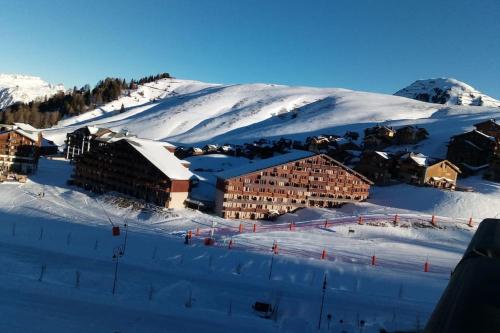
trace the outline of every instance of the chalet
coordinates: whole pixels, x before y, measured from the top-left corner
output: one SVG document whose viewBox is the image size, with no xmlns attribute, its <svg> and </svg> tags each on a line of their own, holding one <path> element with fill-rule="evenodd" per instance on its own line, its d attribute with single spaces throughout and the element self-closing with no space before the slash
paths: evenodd
<svg viewBox="0 0 500 333">
<path fill-rule="evenodd" d="M 338 136 L 326 135 L 322 135 L 318 136 L 308 137 L 306 140 L 306 144 L 308 148 L 309 151 L 316 153 L 325 153 L 328 151 L 328 147 L 330 144 L 331 140 L 338 138 L 340 137 Z"/>
<path fill-rule="evenodd" d="M 425 128 L 420 128 L 415 126 L 407 125 L 396 130 L 394 138 L 395 143 L 400 145 L 411 144 L 415 144 L 427 138 L 429 134 Z"/>
<path fill-rule="evenodd" d="M 324 154 L 318 155 L 305 151 L 295 151 L 290 153 L 258 161 L 238 168 L 230 169 L 218 174 L 216 189 L 215 208 L 216 213 L 224 218 L 245 219 L 267 219 L 305 207 L 337 207 L 345 203 L 363 201 L 368 197 L 370 185 L 373 183 L 365 177 Z"/>
<path fill-rule="evenodd" d="M 189 147 L 187 150 L 188 155 L 191 156 L 196 156 L 203 155 L 204 153 L 204 152 L 201 148 L 197 147 Z"/>
<path fill-rule="evenodd" d="M 447 160 L 443 160 L 431 158 L 419 153 L 408 152 L 402 155 L 397 161 L 395 168 L 398 178 L 410 184 L 431 186 L 433 187 L 451 189 L 451 190 L 455 189 L 458 174 L 461 173 L 460 169 L 454 164 Z"/>
<path fill-rule="evenodd" d="M 395 164 L 395 158 L 393 154 L 385 152 L 377 151 L 365 151 L 362 155 L 358 164 L 356 165 L 355 170 L 365 176 L 378 185 L 385 185 L 390 183 L 393 177 L 394 168 Z"/>
<path fill-rule="evenodd" d="M 15 174 L 27 175 L 36 171 L 40 154 L 40 149 L 42 142 L 42 135 L 38 130 L 28 124 L 20 123 L 16 123 L 13 125 L 4 125 L 0 126 L 0 179 L 5 179 L 10 173 Z"/>
<path fill-rule="evenodd" d="M 206 154 L 214 154 L 219 152 L 219 146 L 214 144 L 207 144 L 209 145 L 205 145 L 202 149 L 205 155 Z"/>
<path fill-rule="evenodd" d="M 67 134 L 65 152 L 66 158 L 72 160 L 76 157 L 86 152 L 91 150 L 95 144 L 94 139 L 98 138 L 106 134 L 114 132 L 109 129 L 105 128 L 100 128 L 92 126 L 85 126 Z"/>
<path fill-rule="evenodd" d="M 497 120 L 493 119 L 489 119 L 489 120 L 479 123 L 474 124 L 475 128 L 479 131 L 489 136 L 491 136 L 497 138 L 497 140 L 500 140 L 500 124 L 495 121 Z"/>
<path fill-rule="evenodd" d="M 396 132 L 393 128 L 378 125 L 373 127 L 364 129 L 365 138 L 363 142 L 366 149 L 377 149 L 384 148 L 391 145 L 393 142 Z"/>
<path fill-rule="evenodd" d="M 365 136 L 372 135 L 374 135 L 378 137 L 385 138 L 389 140 L 393 139 L 396 133 L 396 131 L 391 127 L 390 127 L 378 125 L 375 126 L 370 128 L 366 128 L 364 131 Z"/>
<path fill-rule="evenodd" d="M 76 185 L 98 193 L 114 191 L 126 194 L 162 206 L 170 208 L 179 208 L 184 207 L 184 202 L 188 196 L 192 174 L 188 169 L 189 163 L 178 159 L 169 149 L 171 145 L 161 142 L 131 137 L 118 140 L 96 148 L 84 154 L 77 157 L 72 182 Z"/>
<path fill-rule="evenodd" d="M 451 137 L 449 144 L 448 143 L 447 159 L 459 166 L 467 172 L 471 173 L 477 170 L 487 167 L 490 160 L 499 149 L 499 144 L 495 138 L 477 130 L 468 132 Z"/>
</svg>

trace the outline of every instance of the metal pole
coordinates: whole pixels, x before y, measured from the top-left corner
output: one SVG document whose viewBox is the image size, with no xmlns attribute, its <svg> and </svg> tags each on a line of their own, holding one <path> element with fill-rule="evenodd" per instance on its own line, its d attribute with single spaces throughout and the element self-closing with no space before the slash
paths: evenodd
<svg viewBox="0 0 500 333">
<path fill-rule="evenodd" d="M 112 294 L 115 295 L 117 280 L 118 267 L 119 259 L 123 254 L 123 249 L 120 247 L 116 247 L 113 251 L 113 260 L 115 260 L 115 265 L 114 276 L 113 285 Z"/>
<path fill-rule="evenodd" d="M 125 230 L 125 236 L 123 248 L 123 256 L 125 253 L 127 243 L 128 233 L 128 227 L 127 223 L 124 224 Z"/>
<path fill-rule="evenodd" d="M 113 259 L 117 262 L 115 263 L 114 278 L 113 285 L 112 294 L 115 295 L 116 286 L 117 278 L 117 272 L 118 268 L 119 256 L 115 255 L 114 254 Z"/>
<path fill-rule="evenodd" d="M 271 280 L 272 273 L 273 267 L 274 258 L 275 254 L 274 249 L 273 250 L 273 254 L 271 260 L 270 267 L 269 276 L 269 280 Z"/>
<path fill-rule="evenodd" d="M 322 315 L 323 313 L 324 301 L 326 292 L 327 280 L 326 274 L 325 272 L 324 278 L 322 290 L 322 298 L 320 310 L 318 325 L 318 330 L 322 329 L 321 328 Z"/>
</svg>

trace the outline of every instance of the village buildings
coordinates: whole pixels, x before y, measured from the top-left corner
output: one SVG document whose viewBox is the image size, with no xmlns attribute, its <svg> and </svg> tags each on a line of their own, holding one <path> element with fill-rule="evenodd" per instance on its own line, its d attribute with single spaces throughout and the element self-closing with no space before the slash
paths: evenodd
<svg viewBox="0 0 500 333">
<path fill-rule="evenodd" d="M 324 154 L 317 155 L 306 151 L 296 151 L 291 153 L 257 161 L 251 164 L 225 171 L 217 175 L 215 206 L 216 213 L 224 218 L 247 219 L 268 219 L 281 214 L 305 207 L 324 207 L 328 208 L 337 207 L 345 203 L 363 201 L 368 197 L 371 181 L 358 173 Z"/>
<path fill-rule="evenodd" d="M 107 128 L 101 128 L 93 126 L 85 126 L 67 134 L 65 153 L 66 159 L 72 160 L 76 157 L 95 148 L 117 141 L 123 138 L 131 137 L 135 137 L 126 130 L 122 130 L 118 132 L 113 131 Z M 174 152 L 175 146 L 169 144 L 169 150 Z"/>
<path fill-rule="evenodd" d="M 427 138 L 429 134 L 427 130 L 424 128 L 408 125 L 397 129 L 394 138 L 395 144 L 400 145 L 415 144 Z"/>
<path fill-rule="evenodd" d="M 168 143 L 130 137 L 126 137 L 98 146 L 82 155 L 77 157 L 72 182 L 76 185 L 98 193 L 114 191 L 126 194 L 168 208 L 182 208 L 190 190 L 190 182 L 193 175 L 189 170 L 189 162 L 180 160 L 174 156 L 172 146 Z"/>
<path fill-rule="evenodd" d="M 42 142 L 42 136 L 38 130 L 28 124 L 20 123 L 16 123 L 13 125 L 0 125 L 0 181 L 9 177 L 9 174 L 20 175 L 28 175 L 36 171 L 38 166 L 38 161 L 40 154 L 40 149 Z"/>
<path fill-rule="evenodd" d="M 467 173 L 470 174 L 482 169 L 486 169 L 493 158 L 500 150 L 500 126 L 494 119 L 473 125 L 477 128 L 467 133 L 452 136 L 448 145 L 447 159 L 451 161 L 457 165 Z"/>
<path fill-rule="evenodd" d="M 461 172 L 459 168 L 454 164 L 447 160 L 437 159 L 431 158 L 419 153 L 408 152 L 402 155 L 397 159 L 395 167 L 397 177 L 401 180 L 408 183 L 416 185 L 423 185 L 446 189 L 455 190 L 457 178 Z"/>
<path fill-rule="evenodd" d="M 487 135 L 494 137 L 498 140 L 500 139 L 500 124 L 494 119 L 489 119 L 489 120 L 474 124 L 474 127 L 479 131 Z"/>
<path fill-rule="evenodd" d="M 359 163 L 356 165 L 355 170 L 365 176 L 378 185 L 385 185 L 389 184 L 393 180 L 394 176 L 395 159 L 393 154 L 387 152 L 375 151 L 365 151 L 361 156 Z"/>
<path fill-rule="evenodd" d="M 396 133 L 394 129 L 390 127 L 377 125 L 373 127 L 364 129 L 364 133 L 365 135 L 363 140 L 363 144 L 365 149 L 382 149 L 389 146 L 393 144 Z"/>
</svg>

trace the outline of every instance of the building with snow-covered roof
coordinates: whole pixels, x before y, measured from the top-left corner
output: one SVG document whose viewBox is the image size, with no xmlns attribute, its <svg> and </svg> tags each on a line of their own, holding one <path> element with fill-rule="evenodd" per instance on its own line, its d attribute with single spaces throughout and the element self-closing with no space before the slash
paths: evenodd
<svg viewBox="0 0 500 333">
<path fill-rule="evenodd" d="M 447 160 L 432 158 L 424 155 L 420 153 L 408 152 L 399 157 L 395 166 L 395 173 L 399 179 L 408 183 L 418 185 L 425 185 L 440 188 L 455 189 L 457 177 L 461 172 L 459 168 L 454 164 Z"/>
<path fill-rule="evenodd" d="M 111 134 L 112 133 L 116 133 L 111 130 L 106 128 L 101 128 L 94 126 L 86 126 L 79 128 L 74 131 L 66 134 L 66 142 L 65 154 L 66 158 L 72 160 L 77 156 L 89 151 L 93 148 L 95 144 L 94 140 L 102 136 Z"/>
<path fill-rule="evenodd" d="M 193 175 L 189 170 L 189 162 L 180 160 L 170 151 L 172 147 L 169 143 L 131 137 L 125 137 L 118 140 L 99 146 L 76 158 L 73 180 L 74 184 L 99 193 L 114 191 L 122 193 L 162 206 L 170 208 L 182 208 L 189 193 L 191 179 Z"/>
<path fill-rule="evenodd" d="M 227 170 L 217 175 L 215 206 L 216 213 L 224 218 L 245 219 L 269 219 L 281 214 L 306 207 L 337 207 L 345 203 L 363 201 L 368 197 L 370 185 L 373 183 L 365 177 L 330 157 L 323 154 L 317 155 L 307 151 L 295 151 L 266 159 L 259 160 L 247 165 Z"/>
<path fill-rule="evenodd" d="M 37 129 L 27 124 L 21 123 L 16 123 L 13 125 L 0 125 L 0 179 L 7 177 L 9 173 L 27 174 L 31 174 L 37 169 L 40 153 L 40 149 L 42 142 L 42 135 Z"/>
</svg>

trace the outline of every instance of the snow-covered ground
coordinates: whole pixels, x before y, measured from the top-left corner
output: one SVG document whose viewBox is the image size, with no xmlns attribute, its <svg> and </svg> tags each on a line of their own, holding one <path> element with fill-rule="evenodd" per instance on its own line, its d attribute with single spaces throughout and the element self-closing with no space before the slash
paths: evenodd
<svg viewBox="0 0 500 333">
<path fill-rule="evenodd" d="M 24 75 L 8 74 L 0 74 L 0 110 L 16 102 L 28 103 L 36 99 L 43 99 L 65 90 L 64 86 L 60 84 L 56 85 L 49 84 L 38 77 Z"/>
<path fill-rule="evenodd" d="M 0 259 L 5 268 L 0 276 L 0 309 L 5 315 L 0 327 L 11 332 L 98 331 L 110 332 L 179 331 L 307 332 L 317 330 L 323 278 L 326 274 L 328 282 L 322 332 L 328 329 L 327 314 L 332 314 L 332 331 L 379 332 L 380 327 L 392 330 L 411 330 L 424 325 L 475 229 L 466 225 L 471 216 L 476 224 L 481 218 L 500 216 L 500 185 L 475 177 L 464 180 L 459 185 L 474 188 L 475 192 L 450 192 L 406 185 L 373 188 L 368 202 L 346 205 L 339 209 L 306 209 L 282 216 L 274 223 L 227 220 L 192 210 L 164 210 L 115 195 L 96 196 L 65 184 L 72 171 L 68 161 L 42 159 L 37 173 L 26 184 L 0 183 Z M 240 143 L 262 138 L 300 138 L 322 133 L 341 134 L 348 130 L 359 132 L 376 123 L 397 126 L 414 124 L 425 127 L 430 133 L 429 139 L 408 148 L 436 157 L 444 157 L 449 136 L 469 130 L 475 122 L 499 116 L 498 108 L 437 105 L 394 96 L 330 88 L 291 87 L 264 84 L 222 85 L 175 79 L 166 79 L 141 86 L 131 94 L 91 112 L 61 121 L 55 128 L 43 130 L 46 137 L 62 145 L 66 133 L 84 125 L 94 125 L 128 130 L 142 137 L 170 141 L 177 144 Z M 192 192 L 195 199 L 213 198 L 215 173 L 249 163 L 247 159 L 215 155 L 190 158 L 191 169 L 200 180 Z M 256 300 L 279 304 L 278 317 L 271 320 L 259 318 L 250 308 Z M 125 244 L 123 223 L 128 223 L 126 252 L 119 262 L 116 296 L 111 294 L 115 265 L 111 259 L 114 248 Z M 210 247 L 201 245 L 214 224 L 217 244 Z M 121 237 L 111 237 L 111 223 L 122 227 Z M 183 245 L 184 236 L 189 229 L 194 235 L 191 245 Z M 271 249 L 274 240 L 279 246 L 279 253 L 273 259 Z M 436 215 L 437 227 L 430 225 L 431 215 Z M 430 272 L 423 271 L 426 260 L 430 265 Z M 366 327 L 357 327 L 360 320 L 366 321 Z M 397 213 L 400 224 L 392 224 Z M 118 113 L 122 103 L 127 111 Z M 375 254 L 377 266 L 370 265 Z M 360 214 L 365 224 L 358 224 Z M 323 249 L 327 258 L 320 259 Z"/>
<path fill-rule="evenodd" d="M 366 322 L 363 332 L 378 332 L 381 326 L 390 329 L 414 329 L 424 325 L 475 229 L 466 226 L 466 219 L 446 220 L 438 218 L 439 228 L 424 228 L 418 223 L 426 218 L 413 214 L 401 215 L 398 227 L 391 223 L 396 210 L 383 209 L 375 203 L 348 205 L 340 210 L 303 210 L 294 215 L 283 216 L 274 224 L 258 222 L 254 234 L 251 222 L 244 222 L 244 232 L 238 233 L 239 221 L 230 221 L 189 210 L 161 210 L 109 195 L 98 197 L 65 184 L 72 168 L 66 161 L 42 159 L 38 173 L 26 184 L 0 183 L 0 238 L 2 270 L 0 277 L 1 312 L 5 314 L 0 325 L 2 331 L 17 332 L 89 332 L 133 332 L 156 331 L 189 332 L 203 330 L 210 332 L 234 330 L 245 332 L 311 332 L 317 330 L 323 279 L 326 273 L 328 283 L 321 331 L 327 332 L 327 314 L 332 314 L 331 327 L 338 331 L 357 332 L 360 319 Z M 256 300 L 279 304 L 278 318 L 269 320 L 258 317 L 250 307 Z M 125 252 L 119 263 L 116 295 L 112 295 L 115 264 L 112 260 L 113 249 L 125 243 L 124 223 L 128 224 Z M 202 239 L 215 221 L 217 245 L 213 247 L 202 246 Z M 192 245 L 184 245 L 184 235 L 188 229 L 195 233 L 198 227 L 201 236 L 194 235 Z M 122 228 L 120 237 L 112 237 L 110 221 Z M 279 254 L 272 259 L 271 246 L 275 240 L 279 245 Z M 366 214 L 366 225 L 358 225 L 356 214 Z M 328 227 L 311 220 L 330 220 Z M 426 260 L 430 263 L 430 272 L 422 271 Z M 297 223 L 293 232 L 287 227 L 290 221 Z M 376 266 L 371 265 L 371 255 L 377 256 Z M 319 259 L 323 250 L 328 254 L 326 260 Z M 231 161 L 218 164 L 233 163 L 239 165 L 244 161 Z M 380 216 L 370 221 L 369 213 Z M 227 249 L 232 238 L 233 249 Z"/>
<path fill-rule="evenodd" d="M 165 140 L 180 144 L 225 143 L 247 142 L 264 137 L 271 138 L 284 137 L 302 139 L 310 135 L 323 133 L 342 134 L 347 130 L 360 131 L 378 122 L 396 126 L 408 124 L 417 124 L 430 127 L 431 141 L 441 148 L 450 136 L 471 127 L 473 123 L 496 116 L 499 112 L 498 108 L 455 106 L 447 106 L 421 102 L 402 97 L 332 88 L 295 87 L 265 84 L 223 85 L 176 79 L 164 79 L 142 86 L 132 93 L 95 111 L 61 121 L 56 127 L 46 130 L 44 134 L 50 139 L 60 144 L 64 141 L 65 133 L 87 124 L 108 127 L 118 130 L 124 128 L 142 137 Z M 127 110 L 123 113 L 118 113 L 122 103 Z"/>
</svg>

